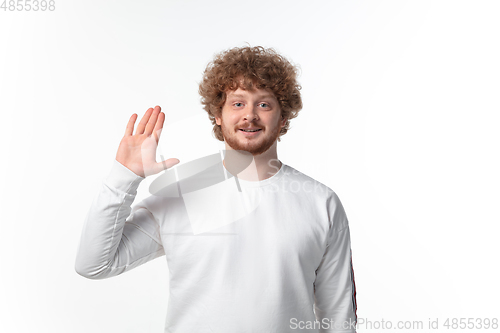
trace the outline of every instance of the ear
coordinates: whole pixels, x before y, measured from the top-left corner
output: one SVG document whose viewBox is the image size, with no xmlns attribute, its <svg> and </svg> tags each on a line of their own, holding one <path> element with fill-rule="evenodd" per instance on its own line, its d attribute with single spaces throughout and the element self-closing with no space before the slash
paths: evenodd
<svg viewBox="0 0 500 333">
<path fill-rule="evenodd" d="M 216 124 L 220 126 L 221 124 L 221 118 L 219 117 L 215 117 L 216 120 Z"/>
<path fill-rule="evenodd" d="M 281 127 L 284 127 L 286 123 L 287 119 L 288 118 L 285 118 L 282 114 L 281 119 L 282 117 L 281 123 Z"/>
</svg>

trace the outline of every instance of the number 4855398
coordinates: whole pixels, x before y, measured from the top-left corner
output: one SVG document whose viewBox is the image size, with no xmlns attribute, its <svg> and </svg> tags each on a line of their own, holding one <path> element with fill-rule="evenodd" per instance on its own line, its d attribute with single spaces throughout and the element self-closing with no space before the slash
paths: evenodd
<svg viewBox="0 0 500 333">
<path fill-rule="evenodd" d="M 55 1 L 53 0 L 48 1 L 44 0 L 4 0 L 0 6 L 0 9 L 12 11 L 47 11 L 45 10 L 54 11 L 55 9 Z"/>
<path fill-rule="evenodd" d="M 445 327 L 448 329 L 489 329 L 498 329 L 499 325 L 498 318 L 491 318 L 493 319 L 487 318 L 447 318 L 443 325 Z"/>
</svg>

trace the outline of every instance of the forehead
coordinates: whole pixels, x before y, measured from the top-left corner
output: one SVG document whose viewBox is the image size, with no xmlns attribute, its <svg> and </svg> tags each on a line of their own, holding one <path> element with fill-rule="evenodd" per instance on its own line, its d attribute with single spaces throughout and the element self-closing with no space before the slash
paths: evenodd
<svg viewBox="0 0 500 333">
<path fill-rule="evenodd" d="M 231 90 L 226 93 L 227 98 L 253 98 L 260 99 L 265 98 L 276 99 L 276 98 L 273 92 L 271 91 L 260 89 L 246 90 L 239 88 L 235 90 Z"/>
</svg>

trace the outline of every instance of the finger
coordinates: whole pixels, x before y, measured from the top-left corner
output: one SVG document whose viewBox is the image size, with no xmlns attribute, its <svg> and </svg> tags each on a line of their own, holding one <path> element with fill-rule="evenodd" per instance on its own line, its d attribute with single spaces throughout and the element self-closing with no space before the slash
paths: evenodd
<svg viewBox="0 0 500 333">
<path fill-rule="evenodd" d="M 157 163 L 156 164 L 155 172 L 157 173 L 170 168 L 181 162 L 176 158 L 171 158 Z M 162 156 L 161 156 L 162 158 L 164 157 Z"/>
<path fill-rule="evenodd" d="M 153 131 L 153 134 L 156 141 L 157 143 L 159 140 L 159 138 L 161 134 L 161 130 L 162 130 L 165 118 L 165 116 L 164 112 L 160 112 Z"/>
<path fill-rule="evenodd" d="M 148 122 L 147 123 L 144 133 L 145 134 L 149 136 L 152 134 L 154 126 L 155 126 L 158 116 L 159 113 L 161 109 L 159 106 L 156 106 L 150 117 Z"/>
<path fill-rule="evenodd" d="M 124 136 L 131 136 L 133 133 L 134 125 L 137 118 L 137 114 L 135 112 L 130 118 L 127 125 Z"/>
<path fill-rule="evenodd" d="M 144 132 L 144 130 L 150 118 L 151 113 L 153 112 L 153 108 L 149 108 L 144 115 L 137 127 L 136 134 L 143 134 Z"/>
</svg>

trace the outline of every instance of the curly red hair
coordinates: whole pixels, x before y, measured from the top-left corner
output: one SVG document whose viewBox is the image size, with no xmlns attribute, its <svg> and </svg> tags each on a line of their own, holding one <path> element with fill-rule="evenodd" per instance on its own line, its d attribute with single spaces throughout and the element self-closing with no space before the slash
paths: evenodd
<svg viewBox="0 0 500 333">
<path fill-rule="evenodd" d="M 280 105 L 282 117 L 287 119 L 285 126 L 281 129 L 278 139 L 288 131 L 290 120 L 298 116 L 298 112 L 302 109 L 302 102 L 300 92 L 301 86 L 297 83 L 298 68 L 271 48 L 264 48 L 260 46 L 249 47 L 234 48 L 224 51 L 216 55 L 213 61 L 208 64 L 204 72 L 202 81 L 199 85 L 199 93 L 201 97 L 201 102 L 213 125 L 213 133 L 218 140 L 224 141 L 221 126 L 216 124 L 215 116 L 220 117 L 222 112 L 222 108 L 226 100 L 226 92 L 235 90 L 239 88 L 246 90 L 261 89 L 273 91 Z"/>
</svg>

